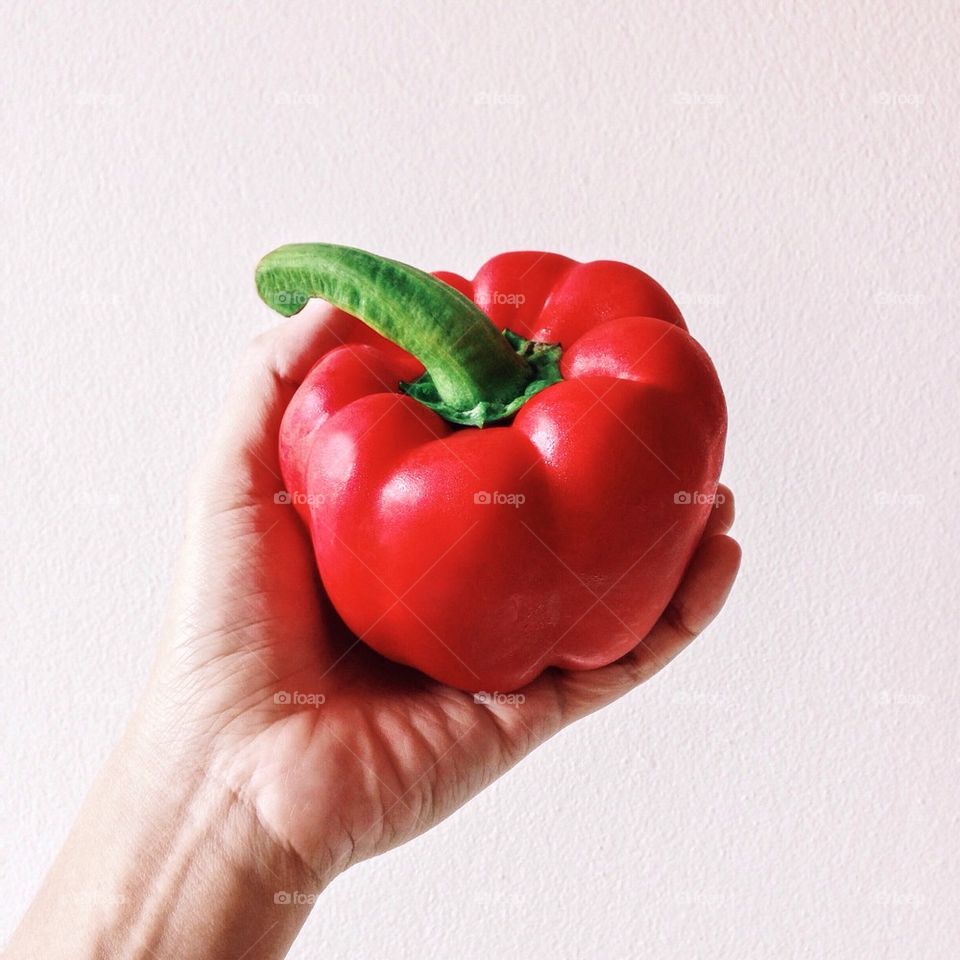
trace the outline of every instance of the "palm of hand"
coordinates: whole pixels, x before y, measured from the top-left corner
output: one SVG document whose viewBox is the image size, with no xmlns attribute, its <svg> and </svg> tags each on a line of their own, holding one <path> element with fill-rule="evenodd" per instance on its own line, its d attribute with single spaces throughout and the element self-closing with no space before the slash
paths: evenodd
<svg viewBox="0 0 960 960">
<path fill-rule="evenodd" d="M 164 678 L 179 717 L 185 717 L 214 774 L 254 805 L 264 828 L 318 872 L 374 854 L 409 839 L 444 817 L 562 725 L 559 689 L 552 677 L 526 691 L 523 706 L 477 703 L 472 695 L 435 682 L 413 670 L 386 661 L 351 636 L 322 596 L 307 538 L 292 508 L 274 505 L 271 488 L 263 503 L 239 507 L 205 523 L 221 529 L 214 535 L 215 553 L 188 551 L 173 616 Z"/>
<path fill-rule="evenodd" d="M 404 842 L 441 820 L 565 724 L 620 696 L 669 661 L 716 614 L 734 578 L 739 555 L 735 542 L 722 535 L 732 521 L 732 502 L 717 513 L 670 611 L 630 656 L 604 669 L 578 674 L 550 670 L 523 691 L 522 705 L 476 703 L 472 695 L 445 686 L 378 656 L 349 634 L 323 597 L 306 532 L 291 507 L 273 502 L 281 485 L 276 455 L 276 431 L 287 400 L 328 337 L 337 335 L 320 310 L 261 340 L 235 395 L 233 406 L 195 486 L 192 515 L 162 649 L 152 685 L 155 708 L 166 734 L 253 809 L 266 832 L 319 876 Z"/>
</svg>

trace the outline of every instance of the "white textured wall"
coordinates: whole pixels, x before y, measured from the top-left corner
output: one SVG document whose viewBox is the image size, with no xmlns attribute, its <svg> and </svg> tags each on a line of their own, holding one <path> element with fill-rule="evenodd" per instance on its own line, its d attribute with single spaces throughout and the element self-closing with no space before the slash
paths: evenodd
<svg viewBox="0 0 960 960">
<path fill-rule="evenodd" d="M 253 292 L 252 269 L 260 254 L 287 240 L 327 240 L 363 246 L 422 266 L 471 272 L 493 252 L 526 246 L 636 262 L 675 293 L 724 380 L 732 418 L 725 479 L 737 489 L 744 569 L 729 606 L 708 635 L 648 687 L 558 738 L 426 838 L 342 876 L 321 900 L 294 957 L 949 958 L 960 952 L 958 833 L 958 159 L 958 28 L 949 4 L 675 4 L 360 2 L 89 4 L 5 4 L 0 43 L 2 172 L 3 612 L 0 934 L 6 940 L 63 836 L 144 679 L 177 540 L 182 488 L 245 340 L 274 319 Z"/>
</svg>

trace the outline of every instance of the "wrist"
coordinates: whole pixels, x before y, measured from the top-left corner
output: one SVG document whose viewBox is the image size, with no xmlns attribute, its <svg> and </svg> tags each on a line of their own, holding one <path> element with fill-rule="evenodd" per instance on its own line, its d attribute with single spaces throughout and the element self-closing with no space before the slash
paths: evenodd
<svg viewBox="0 0 960 960">
<path fill-rule="evenodd" d="M 236 957 L 248 950 L 257 957 L 283 957 L 327 879 L 315 875 L 264 830 L 249 802 L 209 773 L 203 753 L 183 751 L 157 737 L 157 729 L 142 712 L 137 715 L 98 778 L 64 848 L 10 946 L 10 959 L 38 955 L 49 957 Z"/>
</svg>

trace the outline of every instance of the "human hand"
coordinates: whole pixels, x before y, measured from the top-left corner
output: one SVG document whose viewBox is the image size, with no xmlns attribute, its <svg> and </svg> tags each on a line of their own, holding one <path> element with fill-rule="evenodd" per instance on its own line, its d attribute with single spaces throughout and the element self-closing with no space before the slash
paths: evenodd
<svg viewBox="0 0 960 960">
<path fill-rule="evenodd" d="M 340 339 L 345 316 L 312 303 L 301 315 L 257 339 L 241 366 L 221 424 L 191 487 L 185 541 L 156 664 L 128 730 L 96 781 L 65 844 L 8 948 L 9 958 L 197 957 L 284 956 L 322 888 L 349 865 L 403 843 L 437 823 L 563 726 L 610 702 L 654 674 L 704 629 L 722 605 L 738 570 L 739 546 L 725 534 L 733 520 L 732 498 L 726 487 L 682 582 L 662 618 L 629 655 L 604 668 L 577 673 L 549 669 L 509 702 L 484 701 L 382 658 L 346 631 L 323 594 L 307 533 L 291 505 L 275 500 L 282 487 L 276 441 L 284 408 L 315 359 Z"/>
<path fill-rule="evenodd" d="M 522 702 L 485 702 L 379 657 L 346 630 L 322 593 L 307 532 L 291 505 L 274 502 L 282 488 L 276 438 L 284 409 L 314 360 L 338 341 L 344 316 L 314 301 L 296 318 L 258 338 L 245 358 L 215 438 L 192 486 L 185 544 L 160 654 L 138 722 L 157 749 L 212 778 L 248 805 L 265 834 L 321 884 L 351 864 L 405 842 L 437 823 L 562 727 L 621 696 L 658 671 L 704 629 L 720 609 L 737 573 L 740 547 L 725 534 L 733 521 L 733 498 L 726 488 L 680 587 L 660 621 L 629 655 L 605 668 L 583 672 L 549 670 L 521 691 Z"/>
</svg>

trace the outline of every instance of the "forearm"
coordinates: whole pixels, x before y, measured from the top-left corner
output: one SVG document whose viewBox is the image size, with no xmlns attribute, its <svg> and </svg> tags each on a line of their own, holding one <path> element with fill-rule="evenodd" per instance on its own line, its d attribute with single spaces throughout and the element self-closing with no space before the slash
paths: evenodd
<svg viewBox="0 0 960 960">
<path fill-rule="evenodd" d="M 239 798 L 198 771 L 162 760 L 133 726 L 99 776 L 66 843 L 8 948 L 8 960 L 112 958 L 236 958 L 243 955 L 270 958 L 284 956 L 322 885 L 265 834 L 250 809 Z"/>
</svg>

